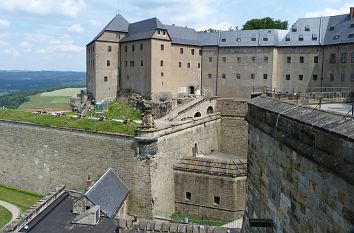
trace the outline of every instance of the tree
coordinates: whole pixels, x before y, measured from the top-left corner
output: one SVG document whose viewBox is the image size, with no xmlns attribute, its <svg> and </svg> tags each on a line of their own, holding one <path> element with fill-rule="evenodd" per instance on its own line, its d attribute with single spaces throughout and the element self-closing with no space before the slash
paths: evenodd
<svg viewBox="0 0 354 233">
<path fill-rule="evenodd" d="M 208 29 L 203 31 L 206 32 L 218 32 L 219 30 L 211 28 Z"/>
<path fill-rule="evenodd" d="M 266 18 L 256 19 L 252 19 L 247 21 L 243 26 L 242 30 L 265 29 L 284 29 L 284 30 L 288 29 L 288 21 L 274 20 L 275 19 L 268 17 L 264 17 Z"/>
</svg>

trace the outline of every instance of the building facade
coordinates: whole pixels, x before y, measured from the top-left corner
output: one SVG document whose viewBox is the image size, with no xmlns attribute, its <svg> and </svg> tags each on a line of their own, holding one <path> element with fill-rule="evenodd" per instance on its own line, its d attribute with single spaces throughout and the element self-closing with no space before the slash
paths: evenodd
<svg viewBox="0 0 354 233">
<path fill-rule="evenodd" d="M 116 97 L 118 90 L 127 89 L 148 97 L 157 98 L 167 94 L 187 93 L 191 94 L 248 99 L 251 93 L 267 91 L 286 93 L 292 93 L 350 91 L 354 91 L 354 7 L 348 14 L 327 17 L 307 18 L 301 18 L 295 22 L 289 30 L 268 29 L 209 32 L 198 32 L 190 28 L 163 24 L 156 18 L 146 20 L 133 23 L 128 23 L 121 15 L 117 15 L 87 46 L 87 85 L 88 91 L 94 99 L 99 100 Z"/>
</svg>

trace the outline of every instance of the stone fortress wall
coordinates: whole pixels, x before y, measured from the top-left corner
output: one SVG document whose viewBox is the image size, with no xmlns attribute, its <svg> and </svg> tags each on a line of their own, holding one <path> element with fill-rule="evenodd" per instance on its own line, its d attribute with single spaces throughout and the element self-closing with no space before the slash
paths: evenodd
<svg viewBox="0 0 354 233">
<path fill-rule="evenodd" d="M 247 197 L 243 232 L 253 232 L 257 233 L 270 232 L 312 232 L 316 233 L 325 232 L 350 232 L 354 222 L 354 178 L 353 174 L 354 166 L 354 140 L 353 136 L 354 118 L 349 116 L 317 110 L 309 107 L 291 104 L 274 99 L 259 97 L 249 102 L 247 118 L 249 126 L 249 131 Z M 274 227 L 270 228 L 250 227 L 248 219 L 269 219 L 273 221 Z"/>
</svg>

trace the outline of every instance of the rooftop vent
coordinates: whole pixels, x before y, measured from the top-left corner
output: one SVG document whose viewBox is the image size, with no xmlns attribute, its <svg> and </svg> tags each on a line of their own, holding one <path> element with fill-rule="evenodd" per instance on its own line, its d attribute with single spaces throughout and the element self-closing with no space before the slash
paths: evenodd
<svg viewBox="0 0 354 233">
<path fill-rule="evenodd" d="M 310 31 L 310 26 L 308 25 L 305 26 L 305 31 Z"/>
<path fill-rule="evenodd" d="M 354 33 L 350 33 L 349 35 L 348 33 L 348 38 L 354 38 Z"/>
<path fill-rule="evenodd" d="M 237 42 L 241 42 L 241 37 L 239 35 L 236 39 Z"/>
<path fill-rule="evenodd" d="M 318 34 L 314 33 L 312 35 L 312 40 L 316 41 L 317 39 L 317 35 Z"/>
<path fill-rule="evenodd" d="M 290 35 L 286 35 L 286 39 L 284 40 L 289 41 L 290 41 Z"/>
<path fill-rule="evenodd" d="M 301 41 L 303 41 L 304 40 L 303 35 L 299 35 L 299 36 L 298 40 Z"/>
<path fill-rule="evenodd" d="M 328 29 L 331 31 L 335 30 L 334 29 L 334 26 L 332 26 Z"/>
<path fill-rule="evenodd" d="M 292 32 L 297 32 L 297 28 L 294 24 L 292 27 Z"/>
<path fill-rule="evenodd" d="M 333 39 L 335 40 L 339 39 L 339 34 L 335 35 Z"/>
<path fill-rule="evenodd" d="M 353 19 L 354 17 L 354 7 L 350 7 L 350 19 Z"/>
<path fill-rule="evenodd" d="M 226 42 L 226 38 L 222 38 L 221 41 L 222 42 Z"/>
</svg>

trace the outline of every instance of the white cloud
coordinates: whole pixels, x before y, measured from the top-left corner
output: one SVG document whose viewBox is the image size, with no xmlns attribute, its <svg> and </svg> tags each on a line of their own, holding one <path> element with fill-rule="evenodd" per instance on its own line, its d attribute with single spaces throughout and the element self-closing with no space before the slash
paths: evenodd
<svg viewBox="0 0 354 233">
<path fill-rule="evenodd" d="M 57 43 L 59 44 L 54 44 L 49 46 L 46 48 L 38 50 L 38 53 L 44 54 L 59 53 L 80 53 L 85 51 L 85 47 L 81 46 L 74 45 L 73 43 L 61 44 L 63 43 Z"/>
<path fill-rule="evenodd" d="M 8 44 L 8 42 L 0 40 L 0 47 L 7 46 Z"/>
<path fill-rule="evenodd" d="M 84 28 L 79 24 L 75 24 L 71 25 L 68 29 L 68 31 L 72 32 L 76 32 L 79 33 L 84 32 Z"/>
<path fill-rule="evenodd" d="M 32 46 L 29 42 L 25 41 L 23 41 L 20 43 L 20 47 L 25 51 L 28 52 L 32 51 Z"/>
<path fill-rule="evenodd" d="M 329 16 L 345 14 L 349 14 L 349 9 L 354 5 L 351 3 L 347 3 L 342 6 L 338 8 L 327 8 L 321 9 L 317 11 L 314 11 L 305 13 L 305 17 L 312 17 Z"/>
<path fill-rule="evenodd" d="M 29 41 L 37 42 L 52 41 L 58 40 L 62 41 L 64 40 L 68 40 L 70 39 L 70 35 L 59 35 L 61 36 L 55 35 L 50 35 L 38 33 L 25 33 L 24 36 L 24 40 Z"/>
<path fill-rule="evenodd" d="M 20 54 L 16 49 L 12 48 L 7 48 L 9 49 L 2 50 L 2 53 L 12 57 L 19 57 L 20 55 Z"/>
<path fill-rule="evenodd" d="M 6 28 L 10 25 L 10 21 L 4 19 L 0 19 L 0 28 Z"/>
<path fill-rule="evenodd" d="M 19 11 L 39 15 L 48 15 L 53 14 L 64 15 L 74 17 L 78 15 L 81 12 L 86 9 L 86 4 L 84 0 L 1 0 L 0 9 L 10 11 Z"/>
</svg>

